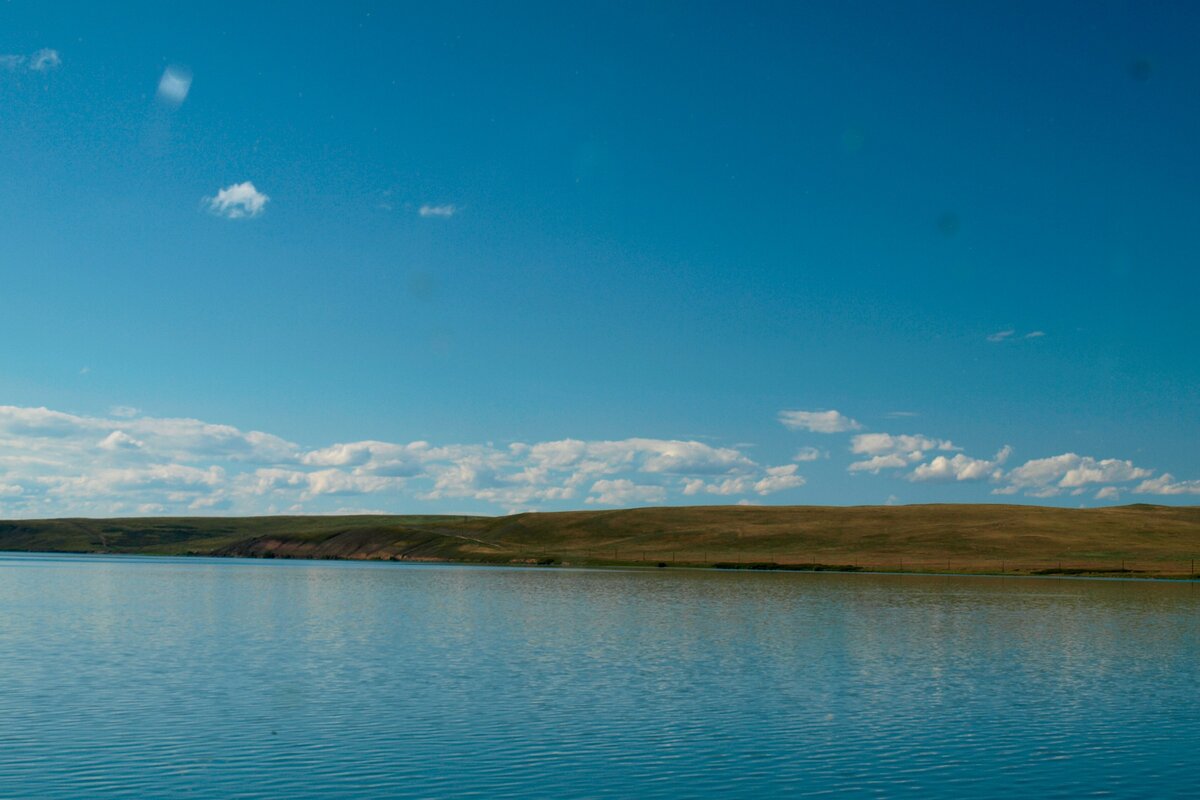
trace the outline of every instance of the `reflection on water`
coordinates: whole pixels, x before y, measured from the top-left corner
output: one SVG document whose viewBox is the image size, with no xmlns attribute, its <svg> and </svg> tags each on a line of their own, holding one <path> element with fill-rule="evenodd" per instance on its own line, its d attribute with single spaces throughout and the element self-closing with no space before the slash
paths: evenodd
<svg viewBox="0 0 1200 800">
<path fill-rule="evenodd" d="M 738 797 L 845 793 L 919 797 L 1002 796 L 1074 797 L 1093 790 L 1119 796 L 1191 796 L 1196 793 L 1200 586 L 1184 583 L 808 574 L 732 574 L 680 571 L 581 571 L 374 564 L 0 555 L 0 797 Z"/>
</svg>

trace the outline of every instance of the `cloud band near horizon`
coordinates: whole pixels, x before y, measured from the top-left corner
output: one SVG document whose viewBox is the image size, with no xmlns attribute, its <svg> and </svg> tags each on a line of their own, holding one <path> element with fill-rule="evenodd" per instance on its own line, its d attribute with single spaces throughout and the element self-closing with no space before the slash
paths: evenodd
<svg viewBox="0 0 1200 800">
<path fill-rule="evenodd" d="M 815 461 L 814 448 L 801 448 L 792 463 L 769 465 L 748 456 L 747 446 L 721 447 L 690 440 L 632 437 L 616 440 L 562 439 L 532 443 L 436 445 L 422 440 L 403 443 L 367 440 L 307 448 L 275 435 L 192 419 L 145 416 L 130 407 L 116 407 L 108 417 L 77 415 L 43 408 L 0 406 L 0 515 L 6 518 L 109 515 L 319 513 L 372 510 L 392 513 L 444 510 L 446 505 L 473 501 L 504 512 L 560 507 L 761 502 L 768 497 L 790 502 L 815 502 L 796 492 L 808 483 L 798 463 Z M 1039 498 L 1083 495 L 1110 502 L 1125 494 L 1169 496 L 1200 495 L 1200 480 L 1180 480 L 1122 459 L 1101 459 L 1069 453 L 1033 459 L 1008 469 L 1011 447 L 984 458 L 970 457 L 949 440 L 921 435 L 868 432 L 849 435 L 847 472 L 925 483 L 986 482 L 994 494 Z M 783 411 L 779 415 L 784 427 L 828 435 L 859 430 L 865 426 L 835 411 Z"/>
</svg>

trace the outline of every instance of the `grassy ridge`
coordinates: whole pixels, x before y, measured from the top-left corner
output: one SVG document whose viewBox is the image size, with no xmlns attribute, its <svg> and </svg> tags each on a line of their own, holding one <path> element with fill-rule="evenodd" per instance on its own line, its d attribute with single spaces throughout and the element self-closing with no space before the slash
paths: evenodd
<svg viewBox="0 0 1200 800">
<path fill-rule="evenodd" d="M 667 563 L 701 565 L 846 565 L 928 571 L 1118 572 L 1130 568 L 1144 574 L 1190 574 L 1192 559 L 1200 558 L 1200 508 L 1138 505 L 1096 509 L 1070 509 L 1015 505 L 946 505 L 884 507 L 690 507 L 519 514 L 505 517 L 412 516 L 72 519 L 0 522 L 0 550 L 225 555 L 264 557 L 471 561 L 489 563 L 551 562 L 585 564 Z"/>
</svg>

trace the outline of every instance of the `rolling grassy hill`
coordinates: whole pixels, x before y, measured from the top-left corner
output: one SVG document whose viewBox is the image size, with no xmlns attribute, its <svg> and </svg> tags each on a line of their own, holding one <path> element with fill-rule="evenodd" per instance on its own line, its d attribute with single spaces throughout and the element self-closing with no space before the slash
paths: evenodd
<svg viewBox="0 0 1200 800">
<path fill-rule="evenodd" d="M 1191 575 L 1200 552 L 1200 508 L 1139 505 L 1094 509 L 1069 509 L 1016 505 L 943 505 L 844 507 L 674 507 L 520 514 L 503 517 L 431 516 L 299 516 L 292 517 L 69 519 L 0 522 L 0 550 L 268 557 L 456 561 L 486 563 L 639 564 L 744 567 L 777 565 L 804 569 L 833 567 L 914 571 L 1087 573 Z"/>
</svg>

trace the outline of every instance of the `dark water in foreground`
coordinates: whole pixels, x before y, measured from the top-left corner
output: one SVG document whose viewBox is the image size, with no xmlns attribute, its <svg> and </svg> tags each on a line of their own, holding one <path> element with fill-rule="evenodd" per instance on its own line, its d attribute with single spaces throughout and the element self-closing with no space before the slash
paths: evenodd
<svg viewBox="0 0 1200 800">
<path fill-rule="evenodd" d="M 806 574 L 541 570 L 376 564 L 0 555 L 0 798 L 759 797 L 835 794 L 907 797 L 1156 797 L 1200 795 L 1200 585 L 1176 583 Z"/>
</svg>

